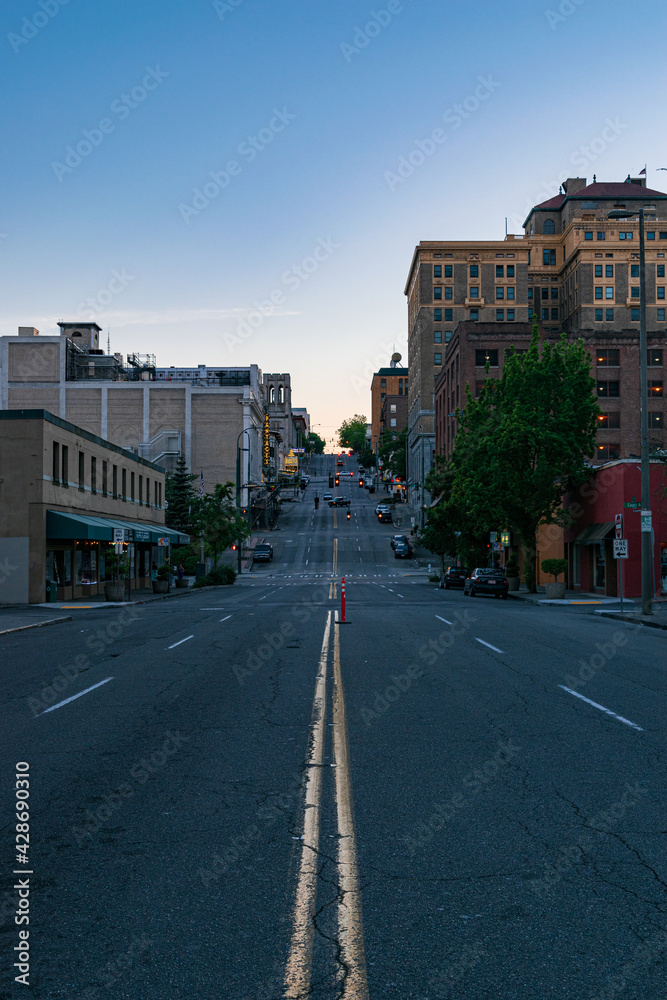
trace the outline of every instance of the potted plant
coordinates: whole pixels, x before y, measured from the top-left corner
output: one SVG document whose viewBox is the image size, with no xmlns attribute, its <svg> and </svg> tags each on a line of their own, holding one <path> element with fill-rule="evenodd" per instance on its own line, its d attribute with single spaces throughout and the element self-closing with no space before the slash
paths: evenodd
<svg viewBox="0 0 667 1000">
<path fill-rule="evenodd" d="M 510 592 L 514 592 L 518 591 L 520 586 L 519 567 L 515 557 L 513 555 L 507 562 L 505 566 L 505 570 L 508 583 L 508 589 Z"/>
<path fill-rule="evenodd" d="M 113 579 L 104 584 L 105 599 L 110 602 L 122 602 L 125 597 L 125 578 L 129 569 L 129 555 L 124 552 L 119 554 L 111 552 L 106 555 L 106 567 L 111 571 Z"/>
<path fill-rule="evenodd" d="M 547 582 L 545 585 L 546 596 L 550 599 L 560 599 L 564 597 L 566 588 L 565 582 L 559 583 L 557 580 L 558 575 L 566 573 L 567 567 L 567 559 L 544 559 L 541 564 L 543 572 L 553 575 L 555 582 Z"/>
<path fill-rule="evenodd" d="M 159 567 L 157 571 L 157 579 L 152 584 L 153 593 L 160 594 L 164 594 L 169 593 L 169 586 L 171 571 L 170 565 L 167 563 Z"/>
</svg>

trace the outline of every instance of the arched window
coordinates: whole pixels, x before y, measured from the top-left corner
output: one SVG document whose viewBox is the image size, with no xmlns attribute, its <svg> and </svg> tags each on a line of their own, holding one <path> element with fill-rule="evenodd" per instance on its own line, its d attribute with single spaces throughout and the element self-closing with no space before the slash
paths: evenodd
<svg viewBox="0 0 667 1000">
<path fill-rule="evenodd" d="M 271 386 L 269 390 L 269 403 L 271 404 L 275 403 L 275 387 Z"/>
<path fill-rule="evenodd" d="M 548 219 L 544 221 L 543 230 L 543 235 L 551 235 L 555 234 L 555 225 L 554 220 Z"/>
<path fill-rule="evenodd" d="M 283 405 L 284 401 L 284 389 L 282 385 L 280 385 L 278 391 L 278 403 Z"/>
</svg>

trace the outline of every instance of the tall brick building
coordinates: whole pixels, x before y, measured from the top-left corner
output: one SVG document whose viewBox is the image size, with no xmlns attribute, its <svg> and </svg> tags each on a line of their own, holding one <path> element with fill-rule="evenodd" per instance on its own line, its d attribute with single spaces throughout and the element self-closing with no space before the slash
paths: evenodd
<svg viewBox="0 0 667 1000">
<path fill-rule="evenodd" d="M 382 431 L 385 429 L 383 414 L 383 408 L 388 397 L 401 397 L 391 402 L 396 407 L 387 421 L 387 430 L 401 430 L 405 424 L 404 420 L 400 426 L 391 424 L 391 418 L 397 419 L 399 409 L 403 413 L 402 399 L 407 399 L 409 390 L 408 369 L 397 367 L 380 368 L 373 376 L 371 384 L 371 448 L 376 453 Z"/>
<path fill-rule="evenodd" d="M 450 454 L 456 434 L 455 409 L 462 404 L 466 382 L 474 389 L 485 378 L 484 365 L 488 356 L 491 376 L 500 376 L 506 351 L 512 346 L 524 350 L 530 340 L 530 316 L 536 312 L 543 336 L 555 339 L 564 330 L 570 338 L 582 338 L 591 354 L 602 415 L 594 464 L 639 454 L 639 260 L 638 219 L 612 220 L 606 216 L 614 208 L 645 209 L 646 284 L 651 441 L 655 448 L 665 448 L 663 378 L 664 349 L 666 337 L 667 194 L 645 188 L 644 178 L 629 178 L 619 183 L 598 183 L 595 176 L 591 185 L 583 178 L 568 178 L 558 195 L 534 207 L 524 222 L 524 234 L 499 241 L 421 242 L 415 250 L 406 287 L 409 317 L 410 417 L 410 479 L 419 480 L 416 455 L 428 471 L 433 450 Z"/>
</svg>

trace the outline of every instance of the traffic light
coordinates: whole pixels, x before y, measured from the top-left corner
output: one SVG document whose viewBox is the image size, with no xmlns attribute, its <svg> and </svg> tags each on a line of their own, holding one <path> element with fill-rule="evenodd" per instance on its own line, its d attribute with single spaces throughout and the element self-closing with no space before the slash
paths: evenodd
<svg viewBox="0 0 667 1000">
<path fill-rule="evenodd" d="M 363 489 L 363 479 L 360 478 L 358 483 L 359 487 L 362 487 Z"/>
<path fill-rule="evenodd" d="M 335 485 L 338 486 L 339 484 L 339 478 L 338 474 L 335 478 Z"/>
</svg>

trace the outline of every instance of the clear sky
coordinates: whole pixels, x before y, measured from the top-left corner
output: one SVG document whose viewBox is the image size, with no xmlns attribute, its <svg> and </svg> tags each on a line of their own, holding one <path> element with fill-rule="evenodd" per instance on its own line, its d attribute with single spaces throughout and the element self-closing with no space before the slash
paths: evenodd
<svg viewBox="0 0 667 1000">
<path fill-rule="evenodd" d="M 20 324 L 55 333 L 57 320 L 94 319 L 110 334 L 112 351 L 155 353 L 158 365 L 258 365 L 265 371 L 292 373 L 293 405 L 308 407 L 314 429 L 329 439 L 342 420 L 358 411 L 370 417 L 370 375 L 398 349 L 407 363 L 407 313 L 403 291 L 414 246 L 424 238 L 492 239 L 519 229 L 529 205 L 549 197 L 567 175 L 618 181 L 648 165 L 648 186 L 667 190 L 664 120 L 665 66 L 659 43 L 667 25 L 667 4 L 651 0 L 478 0 L 474 3 L 425 0 L 70 0 L 4 0 L 0 8 L 0 70 L 4 151 L 0 163 L 2 198 L 0 213 L 1 334 L 14 334 Z"/>
</svg>

